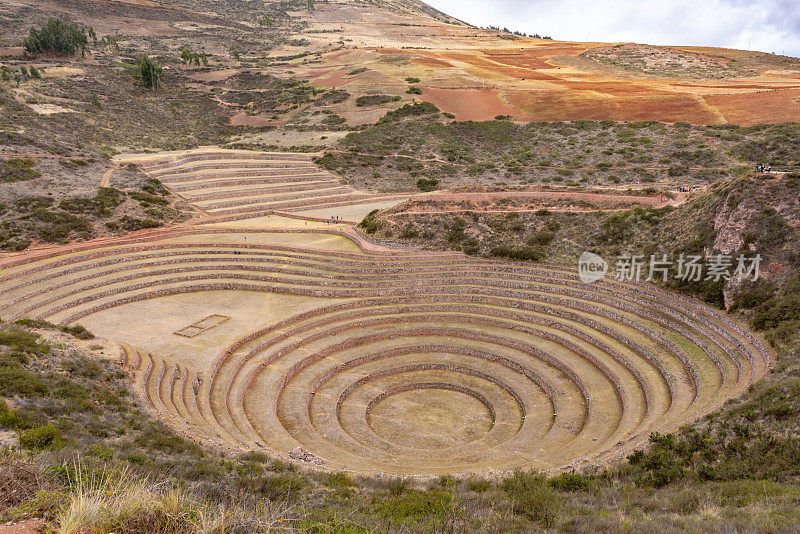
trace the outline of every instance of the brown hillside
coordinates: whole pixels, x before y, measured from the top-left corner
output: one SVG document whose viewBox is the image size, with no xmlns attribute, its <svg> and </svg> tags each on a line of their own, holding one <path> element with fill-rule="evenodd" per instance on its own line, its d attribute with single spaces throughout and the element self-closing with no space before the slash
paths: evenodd
<svg viewBox="0 0 800 534">
<path fill-rule="evenodd" d="M 304 2 L 281 2 L 264 6 L 250 2 L 98 0 L 73 0 L 46 3 L 16 0 L 11 7 L 25 16 L 0 19 L 4 27 L 3 45 L 17 45 L 32 24 L 55 14 L 94 27 L 99 33 L 115 35 L 128 46 L 172 50 L 187 41 L 213 55 L 211 69 L 224 68 L 227 77 L 241 69 L 259 68 L 264 74 L 301 79 L 319 87 L 343 89 L 355 97 L 380 93 L 399 96 L 405 101 L 424 99 L 463 120 L 487 120 L 503 114 L 520 121 L 609 120 L 623 121 L 648 120 L 702 124 L 736 123 L 740 125 L 800 121 L 800 60 L 766 53 L 696 47 L 660 47 L 639 45 L 565 42 L 519 37 L 508 33 L 471 27 L 420 2 L 409 0 L 315 2 L 310 10 Z M 398 103 L 358 108 L 354 97 L 331 109 L 352 125 L 371 123 Z M 237 123 L 261 126 L 272 123 L 265 117 Z M 231 45 L 244 54 L 241 62 L 229 57 Z M 157 43 L 152 39 L 169 38 L 177 41 Z M 259 23 L 266 16 L 270 24 Z"/>
</svg>

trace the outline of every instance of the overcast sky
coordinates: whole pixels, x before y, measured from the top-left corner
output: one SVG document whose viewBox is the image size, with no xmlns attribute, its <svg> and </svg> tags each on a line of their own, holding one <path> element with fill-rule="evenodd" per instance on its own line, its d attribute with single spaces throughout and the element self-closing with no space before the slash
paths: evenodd
<svg viewBox="0 0 800 534">
<path fill-rule="evenodd" d="M 530 34 L 537 33 L 564 40 L 613 42 L 624 41 L 652 44 L 667 44 L 680 45 L 691 44 L 757 50 L 800 57 L 800 0 L 506 0 L 427 0 L 427 3 L 448 14 L 475 25 L 505 27 Z"/>
</svg>

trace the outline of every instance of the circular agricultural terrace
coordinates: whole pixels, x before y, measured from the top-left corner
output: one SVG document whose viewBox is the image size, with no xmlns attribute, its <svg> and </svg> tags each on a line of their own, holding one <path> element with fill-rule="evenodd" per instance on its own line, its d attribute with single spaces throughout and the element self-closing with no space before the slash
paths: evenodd
<svg viewBox="0 0 800 534">
<path fill-rule="evenodd" d="M 124 364 L 135 372 L 137 389 L 148 405 L 173 428 L 193 439 L 232 451 L 261 451 L 326 469 L 404 475 L 507 471 L 518 467 L 548 470 L 614 462 L 645 443 L 651 432 L 668 432 L 709 413 L 765 374 L 770 356 L 760 341 L 728 317 L 694 300 L 649 286 L 603 281 L 590 285 L 580 283 L 575 268 L 498 262 L 451 254 L 389 249 L 370 244 L 349 228 L 274 216 L 228 221 L 222 219 L 29 256 L 10 258 L 0 265 L 0 316 L 7 320 L 28 317 L 64 324 L 81 323 L 97 334 L 121 342 Z"/>
</svg>

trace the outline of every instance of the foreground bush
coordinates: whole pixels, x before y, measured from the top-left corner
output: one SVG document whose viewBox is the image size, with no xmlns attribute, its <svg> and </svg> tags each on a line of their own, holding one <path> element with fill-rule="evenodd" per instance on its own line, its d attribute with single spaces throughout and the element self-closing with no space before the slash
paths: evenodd
<svg viewBox="0 0 800 534">
<path fill-rule="evenodd" d="M 533 521 L 546 528 L 553 527 L 559 514 L 560 504 L 560 499 L 556 491 L 549 487 L 546 476 L 533 472 L 516 471 L 512 477 L 502 482 L 501 486 L 513 503 L 513 507 L 516 512 L 524 515 Z"/>
</svg>

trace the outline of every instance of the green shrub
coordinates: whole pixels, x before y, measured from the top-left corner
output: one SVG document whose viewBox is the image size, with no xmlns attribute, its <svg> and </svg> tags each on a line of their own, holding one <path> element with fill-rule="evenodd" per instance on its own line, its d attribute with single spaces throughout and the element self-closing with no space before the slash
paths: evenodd
<svg viewBox="0 0 800 534">
<path fill-rule="evenodd" d="M 63 444 L 58 429 L 53 425 L 44 425 L 46 426 L 35 427 L 21 432 L 19 438 L 20 445 L 26 449 L 39 450 L 49 448 L 58 448 Z"/>
<path fill-rule="evenodd" d="M 398 109 L 387 113 L 385 116 L 380 119 L 378 124 L 383 124 L 398 121 L 404 118 L 413 117 L 438 113 L 439 109 L 434 104 L 427 102 L 416 102 L 412 104 L 406 104 Z"/>
<path fill-rule="evenodd" d="M 478 478 L 472 478 L 467 481 L 467 488 L 471 491 L 478 493 L 482 493 L 488 491 L 492 487 L 492 483 L 488 479 Z"/>
<path fill-rule="evenodd" d="M 72 404 L 79 404 L 85 407 L 85 405 L 81 402 L 89 398 L 89 391 L 81 385 L 65 377 L 61 377 L 56 380 L 53 389 L 52 396 L 56 398 L 68 401 Z"/>
<path fill-rule="evenodd" d="M 448 492 L 436 489 L 424 492 L 416 490 L 411 490 L 399 495 L 391 495 L 387 497 L 374 499 L 375 508 L 379 515 L 394 523 L 400 523 L 410 520 L 418 521 L 430 517 L 440 517 L 445 515 L 450 509 L 452 501 L 452 495 Z"/>
<path fill-rule="evenodd" d="M 81 357 L 70 358 L 62 361 L 60 366 L 62 370 L 66 371 L 68 374 L 87 379 L 96 379 L 100 377 L 101 373 L 101 369 L 98 363 L 88 358 L 80 356 Z"/>
<path fill-rule="evenodd" d="M 138 201 L 143 203 L 163 205 L 169 205 L 169 200 L 165 198 L 144 192 L 140 192 L 132 191 L 133 192 L 128 192 L 128 196 Z"/>
<path fill-rule="evenodd" d="M 465 229 L 466 227 L 466 222 L 460 217 L 455 217 L 449 227 L 449 232 L 447 236 L 447 241 L 453 243 L 464 240 L 466 237 Z"/>
<path fill-rule="evenodd" d="M 592 478 L 578 474 L 574 472 L 565 472 L 549 479 L 548 482 L 550 486 L 560 491 L 572 492 L 586 490 L 592 488 Z"/>
<path fill-rule="evenodd" d="M 772 247 L 782 244 L 794 234 L 793 230 L 784 217 L 772 207 L 765 207 L 754 217 L 749 220 L 745 229 L 742 233 L 742 238 L 745 245 L 754 244 L 760 249 L 764 249 L 768 245 Z"/>
<path fill-rule="evenodd" d="M 63 332 L 68 333 L 79 339 L 87 340 L 95 338 L 93 337 L 95 336 L 84 327 L 80 325 L 66 326 L 68 325 L 57 325 L 44 320 L 24 318 L 15 321 L 15 324 L 32 328 L 50 329 L 59 330 Z"/>
<path fill-rule="evenodd" d="M 528 246 L 545 246 L 550 244 L 554 240 L 555 236 L 552 232 L 544 230 L 535 232 L 528 238 L 527 243 Z"/>
<path fill-rule="evenodd" d="M 673 177 L 684 176 L 689 173 L 689 168 L 685 166 L 671 166 L 668 170 L 668 176 Z"/>
<path fill-rule="evenodd" d="M 381 95 L 364 95 L 356 98 L 355 102 L 357 107 L 363 107 L 387 104 L 388 103 L 400 101 L 402 99 L 398 96 L 385 95 L 379 94 Z"/>
<path fill-rule="evenodd" d="M 200 447 L 194 443 L 186 440 L 179 436 L 173 433 L 168 431 L 160 423 L 154 423 L 143 429 L 133 442 L 148 449 L 162 452 L 170 454 L 182 454 L 187 453 L 199 456 L 201 451 Z"/>
<path fill-rule="evenodd" d="M 388 481 L 387 488 L 390 495 L 394 496 L 398 496 L 404 493 L 408 488 L 408 482 L 405 478 L 399 477 L 394 477 Z"/>
<path fill-rule="evenodd" d="M 26 157 L 20 158 L 8 158 L 0 169 L 0 182 L 10 182 L 27 181 L 41 177 L 41 173 L 32 169 L 38 164 L 34 158 Z"/>
<path fill-rule="evenodd" d="M 420 191 L 425 192 L 429 192 L 435 190 L 439 184 L 439 180 L 435 178 L 425 179 L 427 178 L 421 178 L 416 181 L 416 186 Z"/>
<path fill-rule="evenodd" d="M 492 248 L 489 253 L 494 256 L 503 257 L 516 261 L 532 261 L 536 262 L 541 261 L 544 255 L 540 249 L 530 246 L 515 247 L 508 245 L 501 245 Z"/>
<path fill-rule="evenodd" d="M 82 340 L 86 340 L 93 339 L 95 336 L 82 325 L 77 324 L 72 326 L 60 326 L 59 329 L 74 336 L 75 337 Z"/>
<path fill-rule="evenodd" d="M 0 366 L 23 366 L 28 364 L 29 360 L 28 355 L 23 352 L 16 350 L 12 350 L 0 355 Z"/>
<path fill-rule="evenodd" d="M 36 226 L 36 231 L 43 241 L 54 243 L 67 243 L 71 238 L 84 239 L 88 239 L 94 235 L 93 227 L 90 221 L 83 217 L 74 215 L 64 212 L 60 212 L 41 209 L 36 209 L 31 213 L 31 218 L 38 222 Z"/>
<path fill-rule="evenodd" d="M 416 229 L 413 224 L 409 222 L 404 226 L 399 235 L 400 238 L 408 239 L 412 239 L 418 237 L 420 233 Z"/>
<path fill-rule="evenodd" d="M 751 325 L 758 330 L 783 329 L 780 336 L 776 338 L 774 333 L 772 337 L 777 340 L 789 338 L 782 334 L 791 334 L 791 328 L 788 328 L 789 332 L 785 332 L 786 328 L 800 323 L 800 276 L 796 276 L 787 281 L 778 293 L 768 298 L 766 294 L 757 297 L 765 300 L 756 306 Z"/>
<path fill-rule="evenodd" d="M 772 283 L 764 279 L 760 279 L 756 281 L 745 280 L 734 293 L 732 297 L 733 302 L 730 309 L 732 310 L 743 309 L 752 309 L 762 305 L 774 298 L 777 292 L 776 286 Z"/>
<path fill-rule="evenodd" d="M 47 343 L 40 341 L 39 336 L 14 327 L 0 329 L 0 346 L 7 346 L 11 349 L 31 354 L 46 354 L 50 348 Z"/>
<path fill-rule="evenodd" d="M 322 480 L 325 485 L 332 488 L 345 488 L 356 487 L 359 485 L 351 479 L 346 473 L 340 472 L 334 473 L 325 473 Z"/>
<path fill-rule="evenodd" d="M 288 472 L 297 473 L 297 468 L 294 464 L 281 461 L 282 460 L 274 459 L 270 462 L 269 469 L 270 471 L 278 473 Z"/>
<path fill-rule="evenodd" d="M 98 217 L 107 217 L 113 213 L 113 209 L 121 204 L 124 200 L 124 196 L 122 192 L 114 188 L 100 187 L 95 197 L 66 197 L 59 202 L 59 208 L 70 213 L 83 214 L 89 214 Z"/>
<path fill-rule="evenodd" d="M 501 487 L 506 493 L 512 504 L 514 511 L 523 515 L 545 528 L 552 528 L 556 523 L 560 512 L 561 500 L 556 491 L 548 485 L 546 477 L 533 471 L 527 472 L 517 470 L 513 476 L 501 482 Z"/>
<path fill-rule="evenodd" d="M 633 225 L 633 221 L 628 212 L 620 212 L 611 215 L 602 222 L 599 238 L 600 242 L 606 242 L 612 244 L 618 243 L 625 239 L 629 233 Z"/>
<path fill-rule="evenodd" d="M 10 410 L 4 400 L 0 399 L 0 427 L 9 428 L 15 430 L 24 430 L 30 426 L 28 421 L 16 410 Z"/>
<path fill-rule="evenodd" d="M 471 237 L 464 240 L 461 245 L 461 248 L 464 253 L 468 255 L 477 255 L 480 251 L 480 242 L 475 237 Z"/>
<path fill-rule="evenodd" d="M 272 501 L 296 501 L 307 484 L 305 479 L 293 473 L 283 473 L 276 475 L 263 478 L 256 489 L 259 494 Z"/>
<path fill-rule="evenodd" d="M 520 220 L 516 220 L 511 223 L 511 224 L 509 228 L 514 232 L 519 233 L 524 232 L 526 228 L 526 226 L 524 222 Z"/>
<path fill-rule="evenodd" d="M 445 489 L 455 487 L 457 483 L 456 478 L 452 475 L 440 475 L 437 481 L 438 486 Z"/>
<path fill-rule="evenodd" d="M 150 219 L 141 219 L 125 215 L 117 221 L 112 223 L 107 223 L 107 225 L 112 224 L 118 229 L 131 232 L 143 229 L 160 227 L 162 223 L 158 221 Z"/>
<path fill-rule="evenodd" d="M 379 229 L 381 225 L 376 216 L 379 210 L 375 209 L 366 215 L 359 225 L 362 229 L 363 227 L 365 233 L 370 234 L 375 233 Z"/>
<path fill-rule="evenodd" d="M 662 487 L 684 476 L 685 472 L 681 456 L 685 449 L 681 447 L 673 434 L 662 435 L 654 432 L 650 437 L 652 448 L 646 452 L 639 450 L 635 451 L 627 458 L 631 465 L 638 469 L 639 473 L 636 479 L 637 484 L 645 486 Z"/>
<path fill-rule="evenodd" d="M 256 451 L 248 451 L 250 452 L 243 453 L 238 456 L 238 460 L 242 462 L 247 462 L 263 464 L 267 464 L 271 462 L 272 458 L 268 454 Z"/>
<path fill-rule="evenodd" d="M 321 121 L 324 125 L 333 127 L 334 126 L 338 126 L 346 123 L 346 118 L 342 117 L 335 114 L 332 114 L 327 116 Z"/>
<path fill-rule="evenodd" d="M 54 198 L 47 196 L 25 196 L 17 199 L 12 203 L 13 209 L 21 213 L 29 213 L 39 209 L 44 209 L 51 206 L 54 202 Z"/>
</svg>

